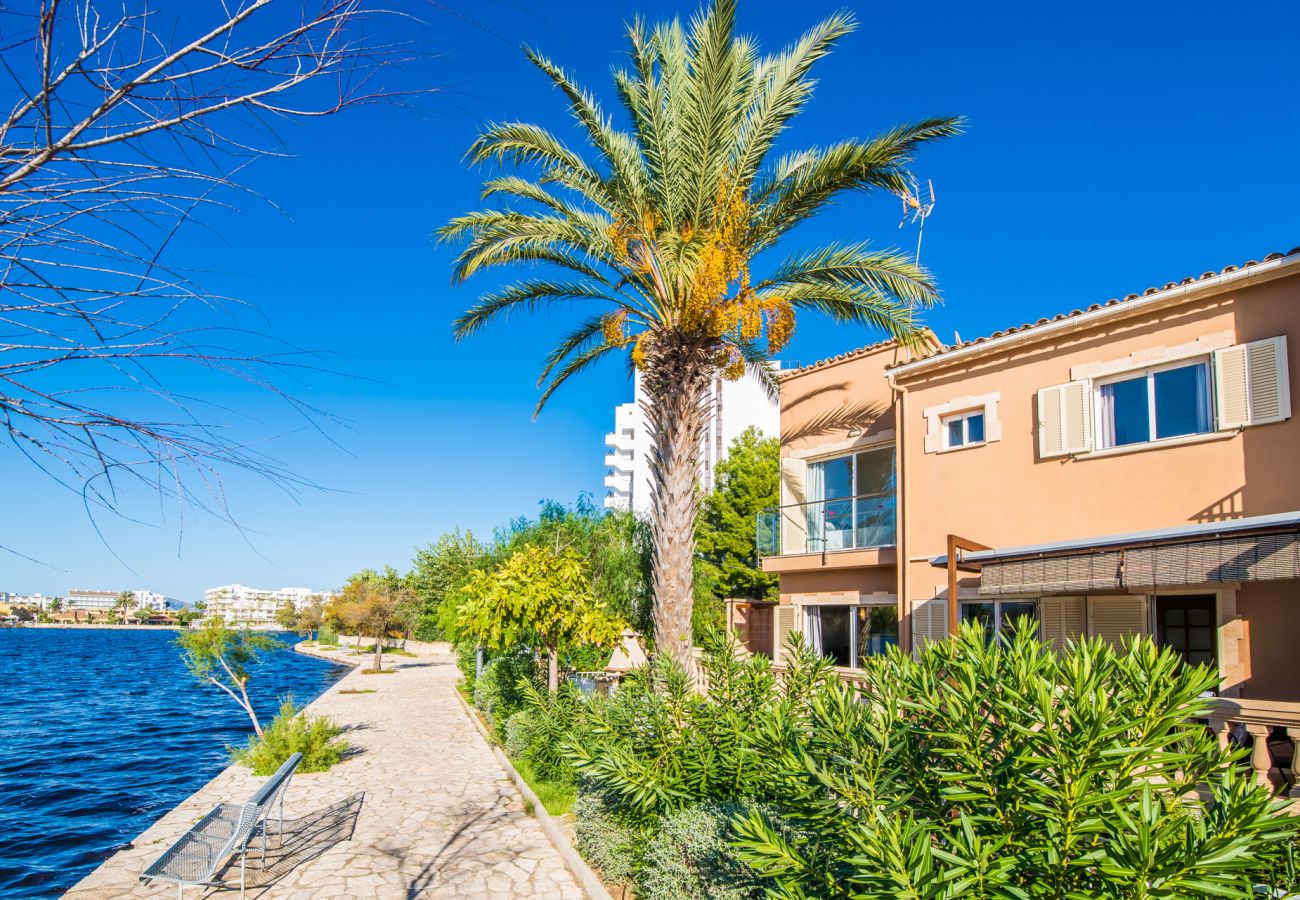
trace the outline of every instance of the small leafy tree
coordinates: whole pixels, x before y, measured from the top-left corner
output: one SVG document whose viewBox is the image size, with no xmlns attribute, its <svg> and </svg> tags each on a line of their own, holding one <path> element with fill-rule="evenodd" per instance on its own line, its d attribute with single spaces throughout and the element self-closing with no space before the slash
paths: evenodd
<svg viewBox="0 0 1300 900">
<path fill-rule="evenodd" d="M 277 609 L 275 619 L 277 624 L 283 631 L 295 631 L 298 627 L 298 611 L 292 600 L 287 600 Z"/>
<path fill-rule="evenodd" d="M 351 578 L 341 594 L 324 615 L 328 621 L 339 624 L 361 636 L 373 636 L 375 657 L 372 672 L 382 672 L 382 657 L 384 645 L 392 630 L 405 630 L 413 603 L 414 595 L 405 585 L 402 577 L 389 566 L 382 574 L 373 570 L 364 570 Z"/>
<path fill-rule="evenodd" d="M 756 520 L 761 510 L 779 504 L 779 439 L 765 438 L 752 426 L 734 440 L 727 456 L 715 469 L 715 488 L 703 501 L 697 529 L 697 547 L 702 559 L 702 575 L 710 581 L 718 598 L 776 599 L 778 575 L 761 571 L 758 565 L 756 543 Z"/>
<path fill-rule="evenodd" d="M 262 738 L 263 730 L 247 691 L 250 674 L 249 669 L 265 652 L 282 647 L 282 643 L 266 635 L 253 632 L 246 629 L 232 630 L 219 620 L 208 622 L 203 628 L 182 633 L 175 641 L 189 672 L 200 682 L 211 684 L 229 695 L 248 714 L 257 737 Z"/>
<path fill-rule="evenodd" d="M 487 565 L 489 548 L 475 539 L 472 533 L 456 531 L 442 535 L 435 541 L 417 551 L 407 579 L 415 598 L 411 627 L 416 640 L 437 640 L 444 637 L 439 615 L 444 603 L 459 589 L 474 571 L 482 569 Z"/>
<path fill-rule="evenodd" d="M 296 623 L 293 629 L 300 633 L 306 634 L 309 640 L 314 640 L 317 632 L 322 626 L 324 619 L 324 602 L 317 596 L 309 603 L 297 611 Z"/>
<path fill-rule="evenodd" d="M 458 635 L 475 638 L 490 648 L 497 649 L 521 644 L 541 649 L 548 656 L 548 686 L 551 691 L 558 689 L 558 659 L 561 648 L 583 644 L 614 647 L 626 626 L 623 620 L 610 614 L 593 596 L 590 579 L 582 558 L 572 547 L 558 550 L 542 546 L 525 546 L 511 554 L 495 571 L 474 573 L 462 591 L 463 597 L 456 610 L 455 626 Z"/>
<path fill-rule="evenodd" d="M 54 597 L 49 602 L 48 607 L 50 612 L 57 612 L 61 610 L 63 605 L 63 599 L 59 597 Z"/>
</svg>

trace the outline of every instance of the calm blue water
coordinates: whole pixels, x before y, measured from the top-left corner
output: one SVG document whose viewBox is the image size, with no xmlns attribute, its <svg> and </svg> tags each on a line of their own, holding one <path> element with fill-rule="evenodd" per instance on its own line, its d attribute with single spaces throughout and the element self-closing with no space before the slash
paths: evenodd
<svg viewBox="0 0 1300 900">
<path fill-rule="evenodd" d="M 245 743 L 252 727 L 243 711 L 215 687 L 199 685 L 186 671 L 173 644 L 175 631 L 58 630 L 0 628 L 0 899 L 56 897 L 228 765 L 227 745 Z M 346 670 L 286 649 L 272 653 L 254 670 L 249 691 L 264 722 L 274 714 L 278 696 L 291 692 L 300 705 L 314 699 Z"/>
</svg>

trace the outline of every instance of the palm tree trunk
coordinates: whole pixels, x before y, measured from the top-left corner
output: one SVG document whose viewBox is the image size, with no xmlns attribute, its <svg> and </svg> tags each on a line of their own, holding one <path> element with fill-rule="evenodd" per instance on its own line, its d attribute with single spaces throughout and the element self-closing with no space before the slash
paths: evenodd
<svg viewBox="0 0 1300 900">
<path fill-rule="evenodd" d="M 694 582 L 695 526 L 699 503 L 699 478 L 712 366 L 703 352 L 689 347 L 661 353 L 643 371 L 643 385 L 647 391 L 646 416 L 654 444 L 650 461 L 652 490 L 651 521 L 654 548 L 652 578 L 655 599 L 653 612 L 656 651 L 668 654 L 688 671 L 693 671 L 692 644 L 692 617 Z"/>
</svg>

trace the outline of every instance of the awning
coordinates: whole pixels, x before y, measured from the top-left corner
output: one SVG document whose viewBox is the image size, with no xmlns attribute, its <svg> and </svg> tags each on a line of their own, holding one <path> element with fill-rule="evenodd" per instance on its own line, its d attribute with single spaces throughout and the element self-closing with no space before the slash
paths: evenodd
<svg viewBox="0 0 1300 900">
<path fill-rule="evenodd" d="M 1113 591 L 1137 592 L 1197 584 L 1300 579 L 1300 511 L 1221 522 L 1195 524 L 1162 530 L 1109 535 L 1045 544 L 964 553 L 961 567 L 981 571 L 980 594 L 992 596 L 1014 594 L 1062 594 Z M 937 557 L 931 564 L 946 567 L 946 557 Z"/>
</svg>

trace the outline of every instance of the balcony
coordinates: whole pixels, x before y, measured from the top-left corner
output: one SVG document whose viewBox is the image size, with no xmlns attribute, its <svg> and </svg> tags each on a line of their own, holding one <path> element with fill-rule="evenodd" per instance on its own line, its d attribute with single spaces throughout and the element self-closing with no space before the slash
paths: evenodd
<svg viewBox="0 0 1300 900">
<path fill-rule="evenodd" d="M 634 467 L 632 453 L 615 450 L 608 453 L 605 457 L 605 464 L 607 468 L 611 468 L 624 473 L 630 473 Z"/>
<path fill-rule="evenodd" d="M 757 549 L 760 557 L 875 549 L 894 545 L 896 538 L 895 495 L 893 491 L 769 508 L 758 514 L 757 525 Z"/>
<path fill-rule="evenodd" d="M 606 473 L 603 483 L 606 488 L 625 493 L 629 493 L 631 489 L 631 478 L 628 474 L 610 473 Z"/>
</svg>

